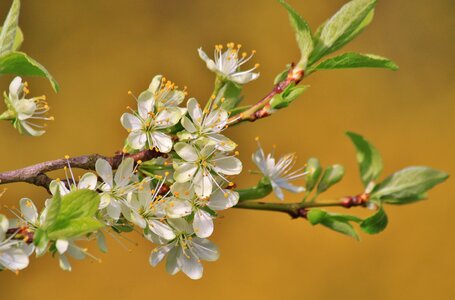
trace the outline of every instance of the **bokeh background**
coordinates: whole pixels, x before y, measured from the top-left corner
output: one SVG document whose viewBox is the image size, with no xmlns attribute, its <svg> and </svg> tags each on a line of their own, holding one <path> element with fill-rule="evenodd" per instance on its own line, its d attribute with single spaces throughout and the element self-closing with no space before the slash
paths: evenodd
<svg viewBox="0 0 455 300">
<path fill-rule="evenodd" d="M 454 277 L 454 232 L 453 219 L 455 187 L 451 179 L 430 193 L 430 200 L 404 207 L 387 207 L 391 223 L 386 231 L 376 236 L 365 236 L 361 243 L 319 227 L 312 227 L 303 220 L 291 220 L 284 214 L 232 209 L 217 221 L 213 239 L 223 251 L 219 262 L 206 263 L 203 280 L 191 281 L 181 274 L 171 277 L 166 274 L 163 265 L 152 269 L 147 261 L 152 246 L 137 235 L 131 235 L 138 246 L 127 244 L 134 251 L 130 253 L 109 238 L 109 255 L 100 254 L 91 244 L 92 252 L 102 258 L 102 264 L 89 261 L 73 262 L 73 273 L 60 272 L 57 260 L 49 256 L 31 262 L 31 266 L 17 276 L 10 272 L 0 273 L 1 299 L 140 299 L 159 298 L 246 299 L 452 299 L 455 294 Z M 245 87 L 245 102 L 254 103 L 270 89 L 273 78 L 287 63 L 298 58 L 298 53 L 285 11 L 274 0 L 186 1 L 181 0 L 157 1 L 90 1 L 24 0 L 20 20 L 26 38 L 22 49 L 46 66 L 61 84 L 61 92 L 55 95 L 45 79 L 27 77 L 33 95 L 47 94 L 56 121 L 49 125 L 47 134 L 40 138 L 22 137 L 5 122 L 0 124 L 0 167 L 2 171 L 25 166 L 41 161 L 96 152 L 108 155 L 119 149 L 126 134 L 118 120 L 126 106 L 135 104 L 126 91 L 138 93 L 146 88 L 154 75 L 160 73 L 181 85 L 187 85 L 191 96 L 205 100 L 211 93 L 213 76 L 197 56 L 196 49 L 201 46 L 210 52 L 214 44 L 234 41 L 257 51 L 254 61 L 261 63 L 261 78 Z M 401 68 L 398 72 L 369 69 L 330 71 L 322 72 L 304 80 L 312 86 L 303 97 L 271 118 L 230 129 L 229 134 L 238 143 L 245 170 L 251 169 L 250 156 L 255 147 L 254 137 L 260 135 L 263 146 L 269 149 L 276 143 L 278 153 L 297 152 L 302 165 L 309 156 L 318 156 L 323 164 L 342 163 L 348 170 L 344 182 L 322 197 L 328 199 L 361 191 L 353 147 L 343 133 L 348 129 L 363 134 L 379 148 L 385 161 L 384 175 L 409 165 L 429 165 L 455 174 L 455 143 L 454 32 L 453 0 L 379 1 L 374 23 L 346 49 L 379 54 L 394 59 Z M 308 20 L 313 29 L 345 3 L 341 0 L 288 0 Z M 42 205 L 47 195 L 42 189 L 24 184 L 13 184 L 0 202 L 11 206 L 26 194 Z M 258 178 L 245 172 L 237 181 L 241 187 L 253 185 Z M 0 0 L 0 16 L 3 20 L 11 1 Z M 0 87 L 6 90 L 11 77 L 1 77 Z M 299 197 L 287 193 L 286 201 L 297 201 Z"/>
</svg>

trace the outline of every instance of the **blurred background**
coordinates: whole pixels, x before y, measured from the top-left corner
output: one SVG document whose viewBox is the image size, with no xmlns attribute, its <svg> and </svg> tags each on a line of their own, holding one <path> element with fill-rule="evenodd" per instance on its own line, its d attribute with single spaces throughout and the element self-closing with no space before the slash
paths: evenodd
<svg viewBox="0 0 455 300">
<path fill-rule="evenodd" d="M 173 277 L 166 274 L 163 265 L 151 268 L 148 261 L 152 245 L 133 233 L 131 237 L 139 246 L 128 244 L 131 254 L 110 238 L 108 255 L 97 252 L 95 244 L 88 246 L 104 262 L 72 261 L 74 272 L 66 273 L 59 269 L 57 260 L 49 256 L 38 260 L 32 259 L 30 267 L 17 276 L 10 272 L 0 273 L 1 299 L 27 299 L 45 297 L 49 299 L 100 299 L 175 298 L 180 297 L 206 299 L 453 299 L 455 262 L 453 214 L 455 187 L 451 179 L 430 193 L 430 200 L 404 207 L 387 206 L 390 222 L 386 231 L 376 237 L 363 234 L 361 243 L 321 227 L 311 227 L 305 220 L 292 220 L 285 214 L 231 209 L 217 221 L 213 239 L 221 248 L 221 258 L 217 262 L 204 264 L 204 278 L 193 282 L 180 273 Z M 129 89 L 138 94 L 146 88 L 154 75 L 161 73 L 181 86 L 187 85 L 191 96 L 206 100 L 211 94 L 213 76 L 198 57 L 196 49 L 201 46 L 210 53 L 215 43 L 240 42 L 246 50 L 258 50 L 253 62 L 260 63 L 261 78 L 245 86 L 245 103 L 253 103 L 270 90 L 274 76 L 288 63 L 298 58 L 298 52 L 285 10 L 274 0 L 188 1 L 179 0 L 159 1 L 91 1 L 23 0 L 20 23 L 26 39 L 21 49 L 47 67 L 61 85 L 61 92 L 55 95 L 46 79 L 28 78 L 32 95 L 47 94 L 55 120 L 42 138 L 21 137 L 7 122 L 0 123 L 0 170 L 5 171 L 47 160 L 96 152 L 108 155 L 121 148 L 126 133 L 120 124 L 119 117 L 134 100 L 126 94 Z M 250 157 L 256 146 L 253 138 L 258 135 L 267 151 L 276 143 L 278 153 L 296 152 L 302 165 L 309 156 L 318 156 L 324 165 L 342 163 L 348 170 L 343 182 L 320 198 L 329 199 L 361 192 L 354 149 L 343 132 L 350 130 L 361 133 L 374 143 L 381 152 L 385 162 L 384 176 L 407 165 L 428 165 L 455 174 L 455 116 L 454 59 L 455 25 L 453 0 L 379 1 L 374 21 L 365 32 L 345 49 L 382 55 L 395 60 L 401 69 L 397 72 L 369 69 L 318 72 L 304 81 L 312 86 L 299 100 L 270 118 L 230 129 L 228 133 L 238 144 L 245 171 L 253 168 Z M 341 0 L 288 0 L 308 20 L 313 30 L 345 2 Z M 47 195 L 42 189 L 24 184 L 13 184 L 0 200 L 2 205 L 14 205 L 22 196 L 29 196 L 42 206 Z M 246 172 L 237 181 L 242 188 L 255 184 L 259 178 Z M 11 1 L 0 0 L 0 16 L 3 21 Z M 0 86 L 5 91 L 12 77 L 1 77 Z M 300 196 L 287 194 L 286 201 L 298 201 Z M 365 216 L 365 210 L 349 211 Z"/>
</svg>

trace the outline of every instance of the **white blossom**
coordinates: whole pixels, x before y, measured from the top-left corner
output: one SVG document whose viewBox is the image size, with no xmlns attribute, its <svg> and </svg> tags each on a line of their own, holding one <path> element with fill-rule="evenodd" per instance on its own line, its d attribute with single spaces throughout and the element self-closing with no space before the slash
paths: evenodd
<svg viewBox="0 0 455 300">
<path fill-rule="evenodd" d="M 280 157 L 278 161 L 274 158 L 274 152 L 265 155 L 263 150 L 259 143 L 258 150 L 252 155 L 252 159 L 263 175 L 269 178 L 276 197 L 283 201 L 284 195 L 281 189 L 284 189 L 294 193 L 300 193 L 306 189 L 302 186 L 295 186 L 289 182 L 303 177 L 306 173 L 304 167 L 298 169 L 293 171 L 292 170 L 296 162 L 296 158 L 295 154 L 286 154 Z"/>
<path fill-rule="evenodd" d="M 27 83 L 23 83 L 21 77 L 15 77 L 10 84 L 8 96 L 5 92 L 5 102 L 9 110 L 0 115 L 0 119 L 4 119 L 11 120 L 14 127 L 22 134 L 34 136 L 42 136 L 45 132 L 44 128 L 46 125 L 41 125 L 36 122 L 39 121 L 49 121 L 55 119 L 52 117 L 48 117 L 47 114 L 50 109 L 46 101 L 46 97 L 44 96 L 25 98 L 29 91 L 27 87 Z"/>
<path fill-rule="evenodd" d="M 178 133 L 180 140 L 199 140 L 206 139 L 209 141 L 219 149 L 223 151 L 231 151 L 235 149 L 237 145 L 232 140 L 219 133 L 227 128 L 227 123 L 229 116 L 228 112 L 223 109 L 212 102 L 209 108 L 203 111 L 195 98 L 190 98 L 187 103 L 187 109 L 190 119 L 186 116 L 182 117 L 181 123 L 185 130 Z"/>
<path fill-rule="evenodd" d="M 191 181 L 194 186 L 195 193 L 201 198 L 208 198 L 212 193 L 214 185 L 221 189 L 216 180 L 222 178 L 226 183 L 230 183 L 224 176 L 235 175 L 240 173 L 242 169 L 242 164 L 240 160 L 233 156 L 229 156 L 222 152 L 216 150 L 215 146 L 209 144 L 201 146 L 180 142 L 175 144 L 174 150 L 181 158 L 181 160 L 174 159 L 174 179 L 178 182 L 182 183 Z"/>
<path fill-rule="evenodd" d="M 5 268 L 14 272 L 17 272 L 27 267 L 29 263 L 29 259 L 27 255 L 21 246 L 23 243 L 23 241 L 13 240 L 13 235 L 7 238 L 6 234 L 9 228 L 9 221 L 4 215 L 0 215 L 0 270 Z"/>
<path fill-rule="evenodd" d="M 200 47 L 198 50 L 199 55 L 205 62 L 208 69 L 214 72 L 224 80 L 225 79 L 240 84 L 245 84 L 259 77 L 259 73 L 252 72 L 260 66 L 257 64 L 252 68 L 243 72 L 239 68 L 253 57 L 255 50 L 248 56 L 246 52 L 240 53 L 241 44 L 236 46 L 234 43 L 228 43 L 226 51 L 223 51 L 223 45 L 215 45 L 214 59 L 209 58 L 207 54 Z"/>
</svg>

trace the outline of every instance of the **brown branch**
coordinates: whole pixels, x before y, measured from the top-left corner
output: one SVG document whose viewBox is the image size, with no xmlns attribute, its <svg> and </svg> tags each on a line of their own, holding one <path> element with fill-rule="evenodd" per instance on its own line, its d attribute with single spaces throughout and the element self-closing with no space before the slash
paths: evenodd
<svg viewBox="0 0 455 300">
<path fill-rule="evenodd" d="M 110 157 L 103 156 L 98 154 L 93 154 L 80 156 L 67 159 L 59 159 L 45 162 L 19 169 L 0 173 L 0 185 L 3 184 L 18 182 L 24 182 L 47 188 L 48 189 L 49 185 L 52 180 L 46 173 L 48 172 L 62 169 L 67 166 L 69 162 L 72 168 L 76 168 L 88 170 L 94 170 L 96 161 L 101 158 L 107 160 L 114 170 L 116 169 L 124 158 L 131 157 L 136 162 L 139 160 L 146 161 L 156 157 L 162 154 L 153 150 L 145 150 L 134 154 L 125 154 L 120 153 Z"/>
<path fill-rule="evenodd" d="M 258 102 L 254 105 L 245 111 L 238 114 L 230 118 L 228 121 L 229 127 L 245 121 L 249 121 L 252 122 L 258 119 L 266 117 L 271 115 L 271 111 L 270 102 L 272 98 L 276 95 L 283 93 L 289 85 L 293 84 L 297 84 L 303 79 L 304 75 L 304 71 L 298 68 L 296 68 L 294 64 L 292 64 L 287 76 L 283 81 L 279 82 L 274 86 L 273 90 L 264 97 Z"/>
</svg>

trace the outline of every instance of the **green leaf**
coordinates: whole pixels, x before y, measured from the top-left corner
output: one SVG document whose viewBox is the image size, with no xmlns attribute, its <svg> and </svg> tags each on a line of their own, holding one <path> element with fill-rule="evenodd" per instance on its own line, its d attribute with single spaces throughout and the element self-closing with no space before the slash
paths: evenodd
<svg viewBox="0 0 455 300">
<path fill-rule="evenodd" d="M 309 57 L 313 49 L 313 43 L 311 35 L 311 31 L 307 23 L 290 5 L 283 0 L 278 0 L 287 10 L 289 14 L 289 18 L 291 25 L 295 31 L 297 44 L 300 50 L 301 56 L 300 60 L 297 65 L 299 67 L 302 69 L 305 69 L 308 61 L 308 57 Z"/>
<path fill-rule="evenodd" d="M 7 54 L 0 57 L 0 75 L 7 74 L 13 74 L 19 76 L 35 76 L 46 77 L 50 82 L 55 92 L 58 92 L 59 86 L 55 79 L 52 76 L 43 66 L 33 59 L 28 56 L 24 53 L 20 52 L 12 52 Z"/>
<path fill-rule="evenodd" d="M 346 215 L 334 213 L 330 213 L 320 209 L 312 209 L 308 212 L 307 217 L 308 221 L 313 225 L 320 224 L 330 229 L 343 234 L 353 237 L 359 241 L 359 237 L 353 226 L 349 222 L 353 221 L 358 223 L 362 221 L 361 219 L 355 216 L 350 215 Z"/>
<path fill-rule="evenodd" d="M 310 224 L 314 225 L 318 224 L 327 216 L 327 212 L 323 210 L 319 209 L 310 209 L 307 214 L 307 218 L 310 223 Z"/>
<path fill-rule="evenodd" d="M 318 29 L 314 37 L 314 49 L 309 60 L 309 64 L 311 65 L 322 57 L 339 49 L 358 35 L 371 21 L 373 17 L 373 10 L 377 0 L 354 0 L 347 3 Z"/>
<path fill-rule="evenodd" d="M 18 21 L 20 9 L 20 0 L 14 0 L 6 18 L 3 24 L 2 29 L 0 33 L 0 56 L 1 56 L 12 51 L 16 40 L 17 31 L 18 25 Z"/>
<path fill-rule="evenodd" d="M 329 167 L 325 170 L 317 188 L 317 194 L 321 193 L 325 191 L 335 184 L 339 182 L 342 178 L 344 174 L 344 167 L 336 164 Z"/>
<path fill-rule="evenodd" d="M 58 194 L 52 198 L 45 221 L 42 227 L 48 238 L 52 240 L 59 239 L 67 239 L 79 236 L 91 232 L 95 231 L 103 226 L 103 224 L 94 218 L 99 206 L 100 198 L 99 194 L 94 191 L 86 189 L 82 189 L 71 192 L 62 197 Z"/>
<path fill-rule="evenodd" d="M 48 231 L 48 236 L 51 240 L 64 239 L 68 239 L 84 235 L 88 233 L 96 231 L 104 226 L 101 222 L 92 217 L 80 217 L 82 218 L 68 220 L 64 220 L 54 224 Z"/>
<path fill-rule="evenodd" d="M 243 98 L 241 95 L 242 87 L 241 85 L 238 85 L 230 81 L 226 81 L 220 90 L 219 92 L 219 96 L 220 100 L 223 96 L 225 99 L 223 103 L 221 103 L 221 107 L 228 111 L 232 110 L 239 105 Z"/>
<path fill-rule="evenodd" d="M 273 190 L 272 186 L 268 177 L 262 177 L 259 181 L 257 185 L 251 188 L 245 189 L 240 189 L 235 191 L 239 193 L 239 201 L 251 200 L 264 198 L 265 197 L 270 194 Z"/>
<path fill-rule="evenodd" d="M 287 78 L 289 71 L 289 70 L 291 66 L 289 65 L 287 65 L 287 68 L 283 71 L 281 72 L 277 75 L 276 76 L 274 80 L 274 84 L 278 84 L 278 83 L 283 81 Z"/>
<path fill-rule="evenodd" d="M 414 196 L 404 197 L 388 198 L 383 200 L 384 203 L 395 205 L 402 205 L 409 204 L 420 201 L 424 200 L 428 197 L 427 196 L 424 192 L 423 194 L 413 195 Z"/>
<path fill-rule="evenodd" d="M 306 189 L 310 193 L 314 188 L 322 172 L 322 168 L 318 159 L 313 157 L 309 158 L 306 164 L 307 165 L 306 169 L 307 175 L 305 175 Z"/>
<path fill-rule="evenodd" d="M 381 206 L 378 211 L 375 214 L 368 218 L 363 221 L 360 225 L 361 229 L 365 232 L 369 234 L 376 234 L 384 230 L 386 227 L 388 223 L 388 218 L 383 208 Z"/>
<path fill-rule="evenodd" d="M 351 52 L 352 53 L 345 53 L 328 59 L 322 62 L 318 65 L 310 70 L 309 72 L 314 71 L 326 69 L 334 69 L 357 68 L 384 68 L 392 70 L 398 70 L 398 66 L 392 61 L 386 58 L 377 55 L 369 54 L 363 54 Z"/>
<path fill-rule="evenodd" d="M 304 86 L 298 85 L 300 86 L 289 86 L 286 90 L 286 91 L 281 94 L 278 94 L 274 96 L 270 102 L 272 109 L 280 109 L 284 108 L 288 106 L 298 97 L 304 93 L 309 86 L 307 85 L 302 85 Z"/>
<path fill-rule="evenodd" d="M 444 181 L 448 178 L 448 174 L 444 172 L 428 167 L 422 166 L 415 166 L 403 169 L 393 174 L 384 180 L 383 182 L 376 186 L 371 195 L 372 198 L 383 199 L 409 199 L 413 197 L 419 197 L 424 193 L 436 185 Z"/>
<path fill-rule="evenodd" d="M 380 154 L 377 149 L 360 135 L 353 132 L 347 132 L 348 137 L 349 137 L 355 146 L 357 151 L 357 160 L 362 181 L 364 184 L 364 186 L 368 186 L 369 182 L 376 180 L 380 174 L 383 168 L 383 163 Z"/>
<path fill-rule="evenodd" d="M 335 231 L 352 237 L 356 239 L 356 240 L 360 240 L 360 239 L 357 233 L 351 224 L 333 219 L 326 219 L 321 222 L 321 226 L 322 225 L 330 229 Z"/>
<path fill-rule="evenodd" d="M 12 51 L 15 51 L 19 49 L 23 42 L 24 38 L 22 30 L 18 27 L 17 28 L 16 33 L 14 41 L 12 48 Z M 1 31 L 3 27 L 0 26 L 0 31 Z"/>
</svg>

